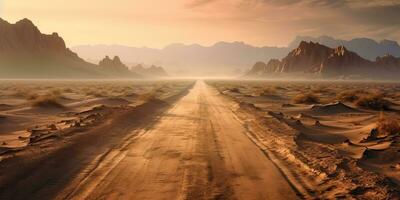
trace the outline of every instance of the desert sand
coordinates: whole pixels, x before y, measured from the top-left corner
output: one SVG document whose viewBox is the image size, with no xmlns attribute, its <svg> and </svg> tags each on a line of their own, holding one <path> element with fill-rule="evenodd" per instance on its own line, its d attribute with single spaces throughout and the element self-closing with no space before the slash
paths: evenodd
<svg viewBox="0 0 400 200">
<path fill-rule="evenodd" d="M 209 81 L 208 83 L 219 89 L 220 93 L 238 103 L 237 115 L 246 122 L 250 136 L 259 146 L 269 152 L 271 158 L 275 158 L 284 173 L 305 197 L 318 197 L 323 199 L 346 198 L 377 199 L 398 199 L 400 175 L 399 166 L 400 158 L 399 135 L 400 131 L 399 120 L 399 83 L 371 82 L 322 81 L 295 82 L 275 81 L 238 81 Z"/>
<path fill-rule="evenodd" d="M 116 198 L 127 199 L 207 199 L 212 198 L 235 199 L 292 199 L 297 198 L 295 189 L 286 179 L 279 170 L 268 158 L 244 133 L 246 129 L 230 109 L 234 102 L 222 98 L 217 90 L 201 82 L 197 82 L 189 92 L 190 82 L 178 83 L 181 92 L 176 92 L 169 99 L 159 100 L 154 99 L 130 109 L 119 108 L 127 103 L 119 99 L 119 107 L 111 107 L 118 111 L 109 113 L 107 118 L 102 111 L 110 106 L 104 103 L 116 102 L 109 100 L 90 100 L 69 103 L 67 107 L 69 111 L 95 104 L 97 106 L 88 110 L 78 112 L 78 115 L 95 115 L 104 118 L 100 124 L 83 125 L 86 118 L 80 119 L 80 129 L 61 134 L 54 139 L 48 137 L 53 127 L 40 128 L 38 139 L 31 141 L 32 135 L 26 135 L 30 142 L 24 146 L 6 146 L 3 154 L 0 197 L 7 199 L 96 199 L 101 198 L 112 199 Z M 20 106 L 3 113 L 38 113 L 39 111 Z M 175 83 L 167 83 L 168 88 L 177 87 Z M 3 134 L 5 138 L 17 137 L 12 134 Z M 9 138 L 6 144 L 13 144 Z M 20 136 L 13 140 L 22 140 Z M 57 123 L 55 129 L 60 129 Z M 57 135 L 61 131 L 55 131 Z"/>
<path fill-rule="evenodd" d="M 367 199 L 395 199 L 399 197 L 399 159 L 398 132 L 386 132 L 390 126 L 396 131 L 389 122 L 398 118 L 399 85 L 395 83 L 300 82 L 236 81 L 204 80 L 195 81 L 135 81 L 77 82 L 3 81 L 0 117 L 1 134 L 0 189 L 0 199 L 316 199 L 354 198 Z M 378 91 L 381 98 L 373 97 Z"/>
</svg>

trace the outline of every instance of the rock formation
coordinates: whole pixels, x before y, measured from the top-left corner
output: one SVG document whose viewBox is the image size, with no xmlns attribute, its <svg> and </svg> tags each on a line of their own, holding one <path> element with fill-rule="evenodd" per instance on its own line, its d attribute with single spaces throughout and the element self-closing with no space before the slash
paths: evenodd
<svg viewBox="0 0 400 200">
<path fill-rule="evenodd" d="M 379 56 L 383 56 L 386 54 L 390 54 L 394 56 L 400 56 L 400 45 L 395 41 L 388 40 L 376 41 L 369 38 L 356 38 L 349 40 L 342 40 L 327 36 L 314 37 L 302 36 L 298 36 L 289 44 L 288 48 L 293 49 L 299 45 L 301 41 L 308 41 L 317 42 L 320 44 L 327 46 L 331 48 L 335 48 L 339 46 L 344 46 L 349 50 L 358 54 L 362 57 L 372 61 Z"/>
<path fill-rule="evenodd" d="M 114 58 L 110 64 L 107 59 L 99 66 L 87 62 L 82 59 L 75 53 L 66 47 L 64 40 L 56 33 L 53 33 L 49 35 L 41 33 L 39 29 L 28 19 L 24 19 L 12 24 L 0 18 L 0 78 L 113 78 L 126 77 L 128 73 L 135 75 L 131 72 L 120 62 L 119 58 Z M 114 65 L 109 68 L 102 66 L 108 64 Z"/>
<path fill-rule="evenodd" d="M 396 71 L 400 70 L 400 58 L 395 57 L 387 54 L 381 57 L 377 57 L 375 62 L 376 62 L 377 65 L 382 68 L 389 71 Z"/>
<path fill-rule="evenodd" d="M 270 73 L 279 71 L 283 70 L 280 67 L 282 63 L 280 60 L 276 59 L 272 59 L 268 61 L 265 72 L 268 73 Z"/>
<path fill-rule="evenodd" d="M 302 41 L 299 45 L 299 47 L 290 52 L 286 57 L 282 59 L 282 62 L 280 66 L 280 72 L 317 72 L 320 70 L 321 64 L 332 52 L 332 49 L 317 43 L 310 42 L 306 42 Z"/>
<path fill-rule="evenodd" d="M 250 71 L 247 72 L 247 75 L 254 76 L 262 75 L 266 73 L 267 66 L 264 62 L 258 61 L 260 62 L 256 62 L 253 66 Z"/>
<path fill-rule="evenodd" d="M 356 53 L 348 50 L 343 46 L 339 46 L 336 48 L 330 48 L 318 43 L 301 41 L 297 48 L 293 50 L 285 57 L 280 61 L 276 59 L 271 59 L 266 66 L 256 65 L 249 71 L 248 76 L 264 76 L 280 74 L 313 74 L 325 77 L 351 77 L 376 78 L 394 78 L 400 75 L 400 58 L 388 55 L 381 57 L 377 57 L 374 62 L 363 58 Z"/>
<path fill-rule="evenodd" d="M 120 58 L 118 56 L 114 56 L 113 60 L 108 57 L 110 56 L 106 56 L 104 59 L 99 62 L 99 64 L 98 64 L 101 69 L 108 72 L 117 73 L 124 73 L 129 72 L 129 70 L 127 66 L 121 62 Z"/>
<path fill-rule="evenodd" d="M 349 51 L 343 46 L 339 46 L 333 50 L 327 58 L 323 60 L 320 71 L 323 75 L 328 76 L 336 76 L 357 75 L 368 76 L 369 73 L 375 71 L 374 63 L 361 57 L 357 54 L 353 52 Z"/>
<path fill-rule="evenodd" d="M 166 72 L 163 67 L 152 65 L 149 67 L 145 67 L 141 64 L 137 64 L 139 65 L 133 66 L 131 70 L 136 73 L 144 76 L 151 77 L 164 77 L 168 76 Z"/>
<path fill-rule="evenodd" d="M 130 70 L 129 69 L 120 59 L 118 56 L 114 56 L 113 60 L 112 58 L 111 60 L 109 56 L 107 56 L 102 60 L 100 61 L 98 65 L 102 72 L 104 72 L 111 76 L 125 78 L 132 78 L 139 77 L 139 75 Z"/>
</svg>

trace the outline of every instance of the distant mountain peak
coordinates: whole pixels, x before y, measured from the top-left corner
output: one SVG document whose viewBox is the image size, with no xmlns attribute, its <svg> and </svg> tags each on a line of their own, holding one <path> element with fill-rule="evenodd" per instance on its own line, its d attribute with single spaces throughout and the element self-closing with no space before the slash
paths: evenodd
<svg viewBox="0 0 400 200">
<path fill-rule="evenodd" d="M 16 24 L 22 24 L 26 25 L 35 26 L 33 22 L 27 18 L 24 18 L 20 20 L 15 23 Z"/>
<path fill-rule="evenodd" d="M 395 41 L 388 40 L 386 39 L 379 42 L 372 39 L 363 37 L 351 39 L 352 40 L 346 40 L 336 39 L 332 37 L 328 36 L 311 37 L 307 36 L 298 36 L 287 46 L 292 49 L 297 47 L 302 41 L 309 41 L 316 42 L 331 48 L 335 48 L 342 45 L 343 46 L 350 51 L 356 52 L 361 56 L 372 61 L 378 56 L 382 56 L 387 53 L 391 54 L 395 56 L 400 56 L 400 48 L 399 44 Z"/>
<path fill-rule="evenodd" d="M 131 68 L 132 71 L 138 74 L 149 77 L 164 77 L 168 76 L 166 72 L 163 67 L 158 66 L 154 65 L 152 65 L 149 67 L 145 67 L 141 64 L 139 64 Z"/>
<path fill-rule="evenodd" d="M 122 63 L 120 58 L 118 57 L 120 56 L 114 56 L 113 61 L 113 62 L 118 63 Z"/>
<path fill-rule="evenodd" d="M 281 60 L 272 59 L 266 64 L 258 62 L 254 65 L 247 75 L 250 76 L 261 76 L 282 74 L 282 72 L 286 74 L 305 74 L 320 75 L 323 77 L 355 77 L 376 78 L 380 79 L 390 77 L 388 78 L 398 77 L 400 74 L 400 58 L 397 58 L 391 55 L 386 55 L 382 57 L 377 57 L 375 62 L 364 59 L 356 53 L 348 50 L 344 45 L 340 45 L 334 48 L 330 48 L 320 44 L 312 42 L 301 41 L 298 47 L 293 50 L 285 57 Z"/>
</svg>

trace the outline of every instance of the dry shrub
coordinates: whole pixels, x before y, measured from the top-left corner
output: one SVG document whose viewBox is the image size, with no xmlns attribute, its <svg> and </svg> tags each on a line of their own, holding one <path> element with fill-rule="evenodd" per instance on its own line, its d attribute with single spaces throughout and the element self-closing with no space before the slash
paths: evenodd
<svg viewBox="0 0 400 200">
<path fill-rule="evenodd" d="M 318 96 L 317 96 L 313 93 L 307 93 L 303 94 L 299 94 L 294 97 L 293 100 L 294 103 L 307 104 L 313 104 L 320 103 L 320 100 Z"/>
<path fill-rule="evenodd" d="M 67 93 L 72 93 L 75 92 L 71 89 L 73 88 L 64 88 L 64 90 L 63 91 Z"/>
<path fill-rule="evenodd" d="M 62 95 L 62 92 L 61 91 L 57 89 L 54 89 L 50 91 L 50 94 L 56 96 L 57 96 L 57 97 Z"/>
<path fill-rule="evenodd" d="M 29 96 L 30 95 L 32 94 L 28 91 L 29 90 L 17 88 L 16 90 L 12 95 L 12 96 L 19 97 L 23 97 L 25 98 Z"/>
<path fill-rule="evenodd" d="M 160 93 L 165 93 L 164 89 L 161 87 L 156 89 L 153 91 Z"/>
<path fill-rule="evenodd" d="M 289 89 L 281 86 L 276 86 L 275 89 L 278 90 L 287 90 Z"/>
<path fill-rule="evenodd" d="M 377 126 L 376 128 L 379 135 L 380 136 L 387 136 L 391 135 L 400 134 L 400 124 L 398 120 L 384 116 L 381 116 L 379 120 L 378 121 Z"/>
<path fill-rule="evenodd" d="M 139 96 L 139 100 L 141 100 L 145 102 L 148 102 L 152 100 L 156 100 L 157 98 L 155 92 L 153 91 L 154 92 L 150 92 L 148 93 L 142 94 Z"/>
<path fill-rule="evenodd" d="M 240 92 L 239 88 L 233 87 L 235 88 L 230 88 L 229 91 L 235 93 L 240 93 Z"/>
<path fill-rule="evenodd" d="M 129 97 L 133 97 L 140 96 L 138 94 L 132 91 L 126 91 L 122 94 L 120 95 L 124 96 Z"/>
<path fill-rule="evenodd" d="M 259 95 L 261 96 L 265 96 L 276 95 L 276 89 L 272 87 L 267 87 L 269 88 L 264 88 L 260 93 Z"/>
<path fill-rule="evenodd" d="M 365 95 L 366 93 L 365 91 L 357 90 L 346 90 L 348 91 L 344 91 L 338 94 L 337 97 L 338 100 L 350 102 L 354 102 L 360 98 L 360 96 Z"/>
<path fill-rule="evenodd" d="M 311 87 L 312 92 L 317 93 L 326 93 L 328 90 L 323 86 L 313 86 L 315 87 Z"/>
<path fill-rule="evenodd" d="M 40 96 L 37 94 L 31 93 L 33 94 L 27 94 L 26 97 L 28 100 L 34 100 Z"/>
<path fill-rule="evenodd" d="M 32 106 L 35 107 L 47 107 L 60 108 L 64 108 L 64 106 L 60 103 L 57 101 L 57 97 L 53 95 L 46 95 L 44 96 L 40 96 L 36 98 L 32 101 Z"/>
<path fill-rule="evenodd" d="M 107 97 L 109 94 L 107 92 L 100 90 L 88 90 L 87 92 L 86 90 L 86 95 L 91 96 L 98 97 L 96 98 Z"/>
<path fill-rule="evenodd" d="M 364 95 L 359 98 L 356 102 L 356 105 L 363 108 L 377 110 L 389 110 L 390 108 L 390 104 L 392 104 L 381 95 L 379 94 L 370 94 L 368 95 Z"/>
</svg>

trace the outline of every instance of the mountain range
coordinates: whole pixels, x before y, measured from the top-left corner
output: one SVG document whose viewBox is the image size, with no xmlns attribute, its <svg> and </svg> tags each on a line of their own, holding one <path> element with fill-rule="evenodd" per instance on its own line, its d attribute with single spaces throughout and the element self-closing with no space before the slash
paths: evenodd
<svg viewBox="0 0 400 200">
<path fill-rule="evenodd" d="M 252 63 L 257 60 L 267 60 L 270 58 L 283 56 L 288 52 L 287 48 L 273 47 L 256 47 L 240 42 L 235 42 L 231 43 L 225 42 L 220 42 L 208 47 L 195 44 L 191 45 L 177 44 L 171 44 L 162 49 L 148 48 L 143 47 L 141 48 L 116 45 L 85 45 L 72 47 L 72 49 L 84 58 L 93 62 L 100 60 L 105 55 L 118 55 L 129 64 L 147 63 L 164 66 L 171 73 L 175 75 L 203 75 L 207 76 L 214 75 L 229 75 L 242 73 Z"/>
<path fill-rule="evenodd" d="M 345 40 L 337 39 L 327 36 L 314 37 L 304 36 L 297 36 L 288 46 L 289 49 L 294 49 L 299 45 L 301 41 L 310 41 L 324 45 L 333 48 L 340 46 L 344 46 L 349 50 L 355 52 L 364 58 L 368 59 L 372 61 L 376 59 L 379 56 L 383 56 L 387 54 L 395 56 L 400 57 L 400 48 L 399 44 L 395 41 L 387 40 L 383 40 L 378 42 L 374 40 L 367 38 L 356 38 L 349 40 Z"/>
<path fill-rule="evenodd" d="M 56 32 L 49 35 L 41 33 L 39 29 L 28 19 L 24 19 L 12 24 L 0 18 L 0 78 L 142 78 L 143 76 L 125 66 L 117 56 L 112 61 L 108 56 L 98 64 L 99 65 L 87 62 L 72 51 L 66 47 L 64 40 Z M 151 76 L 152 68 L 145 68 L 144 70 L 149 72 L 146 76 Z"/>
<path fill-rule="evenodd" d="M 12 24 L 0 18 L 0 78 L 133 78 L 166 76 L 166 72 L 160 65 L 165 67 L 174 75 L 207 76 L 220 76 L 239 75 L 248 70 L 248 66 L 257 61 L 258 68 L 262 68 L 263 64 L 281 68 L 281 72 L 296 71 L 296 66 L 297 60 L 287 59 L 286 55 L 297 54 L 291 51 L 294 47 L 308 41 L 317 46 L 313 55 L 321 57 L 317 62 L 299 63 L 308 67 L 299 67 L 300 71 L 314 73 L 318 72 L 325 74 L 335 57 L 329 58 L 336 51 L 339 56 L 343 51 L 345 55 L 353 55 L 348 58 L 359 60 L 365 66 L 384 65 L 388 68 L 397 68 L 398 57 L 400 56 L 400 48 L 397 42 L 385 40 L 379 42 L 366 38 L 358 38 L 350 40 L 340 40 L 325 36 L 315 38 L 311 37 L 298 37 L 286 47 L 256 47 L 240 42 L 218 42 L 211 46 L 173 44 L 161 49 L 149 48 L 144 47 L 140 48 L 117 45 L 84 45 L 67 48 L 63 39 L 57 33 L 43 34 L 29 19 L 24 19 Z M 151 67 L 144 67 L 144 63 L 151 64 Z M 372 73 L 377 67 L 371 67 Z M 323 61 L 324 67 L 318 66 Z M 113 60 L 105 55 L 107 55 L 113 56 Z M 263 73 L 256 69 L 257 73 Z M 268 64 L 263 63 L 269 60 Z M 273 69 L 269 67 L 267 71 Z M 124 60 L 125 64 L 120 60 Z"/>
<path fill-rule="evenodd" d="M 356 38 L 348 41 L 346 40 L 335 39 L 327 36 L 313 37 L 298 36 L 286 47 L 271 47 L 267 46 L 261 47 L 257 47 L 246 44 L 242 42 L 218 42 L 211 46 L 202 46 L 197 44 L 187 45 L 177 43 L 169 45 L 164 48 L 160 49 L 141 47 L 141 48 L 118 45 L 83 45 L 71 47 L 72 49 L 85 59 L 96 62 L 105 55 L 117 55 L 127 62 L 132 64 L 141 63 L 151 63 L 165 66 L 171 72 L 175 75 L 208 75 L 212 74 L 217 75 L 236 75 L 247 70 L 250 65 L 256 61 L 267 61 L 273 58 L 281 59 L 286 55 L 302 41 L 308 41 L 317 42 L 332 48 L 336 47 L 341 45 L 367 59 L 373 60 L 378 56 L 383 56 L 387 54 L 396 56 L 400 56 L 400 47 L 396 41 L 384 40 L 379 42 L 366 38 Z"/>
<path fill-rule="evenodd" d="M 298 47 L 292 50 L 287 56 L 280 60 L 278 59 L 272 59 L 266 64 L 260 61 L 256 63 L 246 75 L 248 77 L 270 77 L 289 76 L 306 77 L 312 75 L 323 78 L 335 78 L 388 79 L 397 79 L 400 75 L 400 58 L 387 54 L 383 56 L 379 56 L 373 61 L 365 59 L 356 53 L 349 50 L 343 45 L 333 48 L 318 43 L 301 41 Z"/>
</svg>

